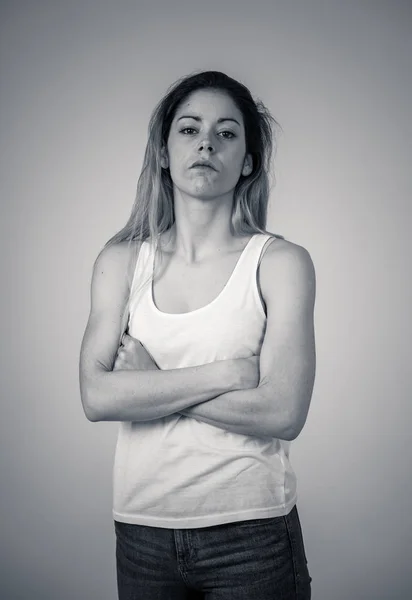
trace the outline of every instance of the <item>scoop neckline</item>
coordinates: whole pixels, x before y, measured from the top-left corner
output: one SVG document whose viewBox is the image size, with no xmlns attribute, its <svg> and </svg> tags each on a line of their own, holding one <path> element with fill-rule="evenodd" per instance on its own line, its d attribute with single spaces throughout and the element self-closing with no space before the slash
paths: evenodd
<svg viewBox="0 0 412 600">
<path fill-rule="evenodd" d="M 250 247 L 252 240 L 254 240 L 258 234 L 254 233 L 251 237 L 243 249 L 230 275 L 223 288 L 215 298 L 207 304 L 194 310 L 181 313 L 172 313 L 163 311 L 158 308 L 154 300 L 153 287 L 153 276 L 155 257 L 157 247 L 155 244 L 152 249 L 152 260 L 151 264 L 152 274 L 149 292 L 150 303 L 155 312 L 166 317 L 184 317 L 202 312 L 217 302 L 225 292 L 229 286 L 246 254 L 247 249 Z"/>
</svg>

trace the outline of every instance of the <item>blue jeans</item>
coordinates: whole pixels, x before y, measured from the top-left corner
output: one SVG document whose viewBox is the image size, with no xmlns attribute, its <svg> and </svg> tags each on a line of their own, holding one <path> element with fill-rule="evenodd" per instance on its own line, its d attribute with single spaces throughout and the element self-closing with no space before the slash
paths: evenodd
<svg viewBox="0 0 412 600">
<path fill-rule="evenodd" d="M 116 538 L 117 581 L 119 600 L 311 600 L 311 579 L 309 575 L 301 527 L 296 505 L 287 516 L 244 521 L 209 527 L 190 529 L 167 529 L 130 524 L 114 521 Z"/>
</svg>

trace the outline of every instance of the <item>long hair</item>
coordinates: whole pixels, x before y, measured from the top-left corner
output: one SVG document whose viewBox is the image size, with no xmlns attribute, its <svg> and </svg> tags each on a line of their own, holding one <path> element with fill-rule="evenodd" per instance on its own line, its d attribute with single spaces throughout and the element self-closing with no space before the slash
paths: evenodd
<svg viewBox="0 0 412 600">
<path fill-rule="evenodd" d="M 200 89 L 213 89 L 226 92 L 232 99 L 243 115 L 245 129 L 246 151 L 252 155 L 253 169 L 249 176 L 241 176 L 235 188 L 231 219 L 231 228 L 235 235 L 266 233 L 266 225 L 270 186 L 269 176 L 272 172 L 272 157 L 274 150 L 274 127 L 279 125 L 260 100 L 254 100 L 247 87 L 234 79 L 219 71 L 206 71 L 184 77 L 173 84 L 155 108 L 149 121 L 148 138 L 142 169 L 137 186 L 137 192 L 130 216 L 125 226 L 108 241 L 105 246 L 121 242 L 143 241 L 149 238 L 157 242 L 160 235 L 171 228 L 175 221 L 173 195 L 173 186 L 169 170 L 161 168 L 161 148 L 166 146 L 171 126 L 176 110 L 189 94 Z"/>
<path fill-rule="evenodd" d="M 205 71 L 183 77 L 172 85 L 155 108 L 149 121 L 148 138 L 141 174 L 138 180 L 136 196 L 129 219 L 124 227 L 106 242 L 105 247 L 119 243 L 126 243 L 131 251 L 129 255 L 129 264 L 126 274 L 128 280 L 130 293 L 123 313 L 119 344 L 123 332 L 128 326 L 132 296 L 151 282 L 152 276 L 133 287 L 134 270 L 141 243 L 148 239 L 157 244 L 161 235 L 172 227 L 175 220 L 173 190 L 173 184 L 169 171 L 161 166 L 161 148 L 166 147 L 171 125 L 177 108 L 192 92 L 202 89 L 211 89 L 226 92 L 231 98 L 242 113 L 245 128 L 246 152 L 251 154 L 253 167 L 251 175 L 241 176 L 235 187 L 231 218 L 231 230 L 237 236 L 259 233 L 267 233 L 266 226 L 270 187 L 269 176 L 273 174 L 272 167 L 272 157 L 276 149 L 274 142 L 274 131 L 278 124 L 260 99 L 254 100 L 248 88 L 234 79 L 219 71 Z M 275 237 L 282 238 L 279 234 L 269 234 Z"/>
</svg>

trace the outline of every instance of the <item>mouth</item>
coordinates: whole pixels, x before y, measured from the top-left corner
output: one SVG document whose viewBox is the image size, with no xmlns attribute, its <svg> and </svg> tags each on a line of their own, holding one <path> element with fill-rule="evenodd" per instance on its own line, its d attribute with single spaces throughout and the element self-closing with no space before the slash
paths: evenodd
<svg viewBox="0 0 412 600">
<path fill-rule="evenodd" d="M 197 161 L 190 167 L 193 168 L 206 169 L 210 169 L 216 171 L 217 171 L 213 164 L 208 161 Z"/>
</svg>

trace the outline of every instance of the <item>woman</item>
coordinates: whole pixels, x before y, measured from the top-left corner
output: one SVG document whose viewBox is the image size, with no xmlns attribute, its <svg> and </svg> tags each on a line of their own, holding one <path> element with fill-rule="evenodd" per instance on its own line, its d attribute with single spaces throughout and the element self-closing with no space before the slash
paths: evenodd
<svg viewBox="0 0 412 600">
<path fill-rule="evenodd" d="M 174 599 L 192 598 L 252 600 L 310 599 L 311 586 L 296 503 L 296 479 L 289 461 L 289 443 L 302 431 L 309 408 L 315 375 L 314 312 L 315 278 L 311 257 L 304 248 L 265 231 L 269 187 L 268 182 L 272 144 L 272 118 L 261 102 L 254 101 L 246 87 L 221 72 L 204 72 L 184 78 L 173 85 L 153 113 L 149 128 L 149 139 L 132 214 L 126 226 L 106 244 L 93 267 L 91 311 L 82 346 L 80 365 L 81 397 L 86 416 L 92 421 L 120 421 L 114 468 L 114 520 L 116 536 L 117 577 L 119 600 Z"/>
</svg>

